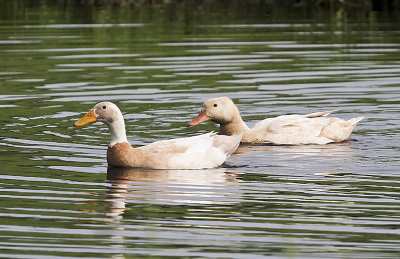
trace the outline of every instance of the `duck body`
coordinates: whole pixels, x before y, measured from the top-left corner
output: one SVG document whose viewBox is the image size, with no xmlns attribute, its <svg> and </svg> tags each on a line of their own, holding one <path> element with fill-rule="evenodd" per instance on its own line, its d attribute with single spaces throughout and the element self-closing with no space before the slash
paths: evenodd
<svg viewBox="0 0 400 259">
<path fill-rule="evenodd" d="M 241 143 L 258 144 L 265 144 L 263 143 L 282 145 L 315 144 L 324 144 L 345 141 L 350 135 L 357 124 L 363 117 L 354 118 L 347 121 L 333 117 L 327 117 L 332 111 L 327 111 L 301 115 L 284 115 L 273 118 L 267 118 L 255 124 L 253 128 L 249 128 L 243 121 L 237 108 L 233 101 L 227 97 L 220 97 L 207 100 L 201 113 L 188 124 L 191 126 L 196 125 L 208 120 L 211 120 L 220 124 L 219 134 L 232 135 L 238 132 L 245 131 Z"/>
<path fill-rule="evenodd" d="M 151 168 L 156 169 L 196 169 L 213 168 L 218 167 L 223 164 L 236 149 L 239 145 L 242 134 L 237 134 L 233 136 L 235 138 L 220 138 L 230 136 L 223 136 L 213 133 L 209 133 L 191 137 L 168 140 L 158 141 L 142 147 L 134 148 L 127 142 L 119 143 L 108 147 L 107 152 L 107 161 L 110 166 L 123 167 Z"/>
<path fill-rule="evenodd" d="M 107 161 L 109 166 L 120 167 L 130 167 L 160 169 L 201 169 L 218 167 L 223 164 L 236 149 L 239 146 L 243 133 L 235 134 L 231 136 L 223 136 L 211 133 L 190 137 L 159 141 L 150 144 L 142 147 L 134 148 L 129 144 L 126 137 L 124 120 L 122 114 L 119 109 L 115 104 L 108 102 L 102 102 L 95 105 L 93 109 L 80 120 L 75 123 L 74 126 L 82 126 L 95 121 L 103 121 L 108 127 L 111 134 L 111 142 L 107 150 Z"/>
</svg>

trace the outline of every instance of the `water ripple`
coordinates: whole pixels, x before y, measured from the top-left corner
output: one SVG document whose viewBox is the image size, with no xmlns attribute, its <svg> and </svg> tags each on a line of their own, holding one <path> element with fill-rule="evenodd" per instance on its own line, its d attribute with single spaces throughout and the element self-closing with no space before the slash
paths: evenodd
<svg viewBox="0 0 400 259">
<path fill-rule="evenodd" d="M 146 5 L 125 10 L 94 8 L 79 25 L 75 8 L 56 10 L 49 7 L 23 9 L 19 20 L 4 21 L 0 28 L 0 55 L 5 65 L 0 73 L 2 120 L 0 135 L 0 201 L 1 257 L 30 258 L 79 257 L 83 258 L 166 257 L 258 258 L 263 257 L 338 258 L 398 258 L 400 243 L 399 227 L 400 180 L 398 172 L 400 144 L 399 91 L 400 73 L 398 25 L 377 15 L 342 19 L 343 11 L 323 21 L 313 15 L 304 19 L 299 16 L 274 16 L 275 10 L 266 17 L 264 9 L 254 10 L 249 21 L 244 15 L 238 25 L 237 15 L 224 7 L 225 16 L 206 15 L 207 24 L 198 16 L 209 10 L 209 2 L 204 8 L 169 9 L 169 5 L 147 10 Z M 137 147 L 160 140 L 194 135 L 219 129 L 212 121 L 189 129 L 185 124 L 199 113 L 205 100 L 223 95 L 231 97 L 237 105 L 243 119 L 250 126 L 265 118 L 294 113 L 309 113 L 324 110 L 340 110 L 331 116 L 347 119 L 365 115 L 347 142 L 324 145 L 283 146 L 265 145 L 242 145 L 221 168 L 209 170 L 151 170 L 107 167 L 106 153 L 110 138 L 107 127 L 99 122 L 75 129 L 73 122 L 80 118 L 98 101 L 113 101 L 123 110 L 129 142 Z"/>
</svg>

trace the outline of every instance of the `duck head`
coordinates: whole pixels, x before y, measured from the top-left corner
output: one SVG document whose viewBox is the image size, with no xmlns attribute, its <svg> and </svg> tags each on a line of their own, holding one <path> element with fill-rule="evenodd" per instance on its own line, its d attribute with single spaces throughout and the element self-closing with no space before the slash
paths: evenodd
<svg viewBox="0 0 400 259">
<path fill-rule="evenodd" d="M 108 127 L 110 131 L 111 137 L 111 142 L 110 147 L 117 143 L 127 142 L 126 136 L 125 127 L 123 116 L 119 108 L 114 104 L 110 102 L 100 102 L 93 107 L 86 115 L 79 120 L 72 124 L 77 127 L 87 125 L 87 124 L 99 121 L 105 123 Z"/>
<path fill-rule="evenodd" d="M 192 121 L 188 123 L 188 126 L 192 126 L 200 124 L 203 122 L 210 120 L 223 125 L 231 123 L 238 115 L 240 116 L 237 108 L 231 99 L 227 97 L 217 97 L 219 98 L 214 98 L 204 101 L 203 108 L 199 115 L 192 120 Z"/>
<path fill-rule="evenodd" d="M 74 126 L 83 126 L 93 122 L 100 121 L 108 125 L 113 123 L 118 120 L 123 120 L 122 114 L 119 108 L 114 104 L 110 102 L 101 102 L 97 104 L 86 114 L 86 115 L 76 122 L 75 121 Z"/>
</svg>

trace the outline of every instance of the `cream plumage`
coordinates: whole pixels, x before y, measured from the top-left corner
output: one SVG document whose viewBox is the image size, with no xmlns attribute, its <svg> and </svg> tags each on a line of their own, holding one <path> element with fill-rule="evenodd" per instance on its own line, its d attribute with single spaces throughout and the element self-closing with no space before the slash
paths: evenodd
<svg viewBox="0 0 400 259">
<path fill-rule="evenodd" d="M 219 97 L 205 101 L 202 112 L 187 125 L 192 126 L 197 125 L 205 121 L 211 120 L 220 124 L 220 128 L 219 133 L 225 135 L 232 135 L 244 131 L 242 143 L 265 143 L 294 145 L 299 144 L 325 144 L 333 142 L 340 142 L 346 140 L 352 132 L 356 124 L 364 117 L 358 117 L 345 121 L 339 118 L 331 117 L 327 117 L 332 111 L 319 112 L 303 115 L 284 115 L 273 118 L 268 118 L 257 123 L 253 128 L 249 128 L 243 121 L 241 117 L 238 109 L 231 99 L 227 97 Z"/>
<path fill-rule="evenodd" d="M 237 148 L 240 142 L 243 133 L 235 134 L 232 136 L 223 136 L 210 133 L 191 137 L 174 139 L 155 142 L 145 146 L 134 148 L 128 143 L 126 136 L 124 119 L 121 112 L 117 106 L 110 102 L 102 102 L 97 104 L 81 119 L 73 124 L 76 126 L 82 126 L 92 122 L 99 121 L 103 122 L 108 126 L 111 136 L 111 142 L 107 151 L 107 161 L 110 166 L 123 167 L 133 167 L 159 169 L 195 169 L 214 168 L 222 165 L 225 161 Z"/>
</svg>

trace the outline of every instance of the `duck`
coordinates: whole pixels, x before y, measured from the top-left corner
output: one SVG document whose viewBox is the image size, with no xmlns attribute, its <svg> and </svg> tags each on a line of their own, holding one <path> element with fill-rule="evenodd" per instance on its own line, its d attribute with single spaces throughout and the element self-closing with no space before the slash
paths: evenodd
<svg viewBox="0 0 400 259">
<path fill-rule="evenodd" d="M 237 107 L 229 97 L 224 96 L 206 100 L 203 105 L 203 109 L 198 116 L 188 123 L 188 126 L 194 126 L 209 120 L 220 124 L 219 134 L 224 135 L 231 135 L 245 131 L 240 143 L 255 144 L 296 145 L 305 144 L 324 144 L 341 142 L 347 140 L 355 127 L 364 117 L 353 118 L 346 121 L 342 119 L 334 117 L 328 117 L 328 115 L 338 110 L 318 112 L 301 115 L 297 114 L 289 115 L 282 115 L 277 117 L 264 119 L 255 124 L 253 128 L 249 128 L 243 120 Z"/>
<path fill-rule="evenodd" d="M 73 124 L 77 128 L 97 121 L 102 122 L 107 125 L 111 136 L 111 141 L 107 149 L 107 162 L 110 167 L 126 167 L 156 169 L 203 169 L 220 167 L 239 146 L 243 133 L 234 134 L 230 136 L 223 136 L 212 132 L 195 136 L 173 139 L 158 141 L 147 145 L 134 148 L 129 143 L 126 136 L 125 123 L 123 116 L 119 108 L 114 104 L 110 102 L 100 102 L 95 105 L 87 114 Z"/>
</svg>

